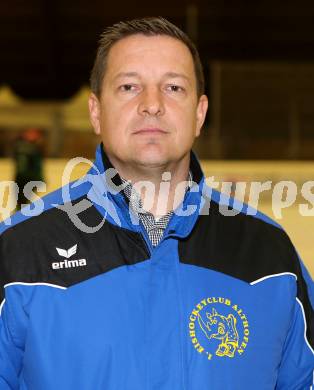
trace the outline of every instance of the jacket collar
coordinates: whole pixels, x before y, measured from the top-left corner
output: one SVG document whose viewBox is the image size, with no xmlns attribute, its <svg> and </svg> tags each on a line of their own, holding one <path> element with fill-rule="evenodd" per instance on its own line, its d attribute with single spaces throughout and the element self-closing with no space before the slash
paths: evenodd
<svg viewBox="0 0 314 390">
<path fill-rule="evenodd" d="M 202 198 L 202 192 L 204 184 L 204 176 L 198 160 L 194 152 L 191 150 L 190 168 L 193 178 L 194 184 L 186 194 L 182 203 L 174 212 L 174 214 L 170 220 L 167 228 L 165 234 L 181 237 L 186 237 L 193 228 L 199 215 Z M 126 225 L 133 230 L 140 230 L 134 226 L 129 214 L 128 200 L 123 191 L 120 192 L 113 195 L 110 193 L 112 201 L 116 203 L 117 207 L 123 210 L 122 213 L 125 219 L 121 224 Z M 97 147 L 96 154 L 95 167 L 97 168 L 93 173 L 97 173 L 104 174 L 109 168 L 114 169 L 114 168 L 104 150 L 102 143 Z M 121 188 L 123 185 L 121 178 L 116 170 L 115 174 L 111 175 L 110 179 L 114 185 Z M 107 180 L 103 182 L 105 187 L 109 185 Z"/>
</svg>

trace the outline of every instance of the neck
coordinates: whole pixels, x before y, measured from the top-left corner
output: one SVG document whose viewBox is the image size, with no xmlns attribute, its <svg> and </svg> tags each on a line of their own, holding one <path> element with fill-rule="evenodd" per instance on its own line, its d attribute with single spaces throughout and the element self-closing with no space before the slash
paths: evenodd
<svg viewBox="0 0 314 390">
<path fill-rule="evenodd" d="M 110 161 L 123 179 L 130 181 L 141 198 L 144 210 L 151 212 L 156 217 L 160 217 L 173 210 L 182 202 L 186 191 L 186 182 L 188 177 L 190 162 L 190 152 L 179 161 L 173 162 L 163 165 L 151 167 L 152 166 L 144 166 L 134 165 L 120 161 L 112 156 L 108 155 Z"/>
</svg>

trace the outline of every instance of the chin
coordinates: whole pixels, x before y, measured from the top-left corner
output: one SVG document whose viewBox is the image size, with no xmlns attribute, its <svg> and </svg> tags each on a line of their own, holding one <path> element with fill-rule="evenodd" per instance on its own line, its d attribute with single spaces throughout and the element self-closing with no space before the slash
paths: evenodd
<svg viewBox="0 0 314 390">
<path fill-rule="evenodd" d="M 135 159 L 135 163 L 143 167 L 151 167 L 151 168 L 164 166 L 165 164 L 166 166 L 169 161 L 169 160 L 165 158 L 158 158 L 151 156 L 151 157 L 140 159 L 142 158 L 139 158 Z"/>
<path fill-rule="evenodd" d="M 168 150 L 161 150 L 161 148 L 152 147 L 148 147 L 146 148 L 141 148 L 141 150 L 136 151 L 133 156 L 132 155 L 134 161 L 141 165 L 146 166 L 160 166 L 166 164 L 171 159 L 169 155 Z"/>
<path fill-rule="evenodd" d="M 168 154 L 162 153 L 153 153 L 148 151 L 147 153 L 138 153 L 133 156 L 133 161 L 138 164 L 144 166 L 156 167 L 164 165 L 168 163 L 169 162 L 169 158 Z"/>
</svg>

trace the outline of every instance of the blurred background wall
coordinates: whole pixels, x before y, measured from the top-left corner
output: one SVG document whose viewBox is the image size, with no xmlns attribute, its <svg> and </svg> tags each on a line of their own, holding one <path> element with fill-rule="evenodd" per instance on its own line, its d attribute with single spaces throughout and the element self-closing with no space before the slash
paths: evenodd
<svg viewBox="0 0 314 390">
<path fill-rule="evenodd" d="M 46 133 L 46 156 L 67 157 L 80 153 L 92 157 L 96 140 L 91 134 L 86 105 L 89 77 L 100 33 L 105 27 L 123 19 L 151 15 L 161 15 L 167 17 L 190 35 L 198 46 L 204 66 L 208 94 L 211 103 L 203 133 L 195 147 L 201 157 L 208 159 L 312 159 L 314 147 L 314 116 L 313 112 L 314 82 L 314 5 L 312 0 L 288 1 L 283 2 L 266 0 L 253 1 L 191 0 L 121 2 L 71 0 L 51 2 L 47 0 L 2 0 L 0 8 L 0 156 L 9 156 L 11 141 L 22 128 L 33 126 L 41 127 Z M 72 145 L 75 132 L 76 146 Z"/>
<path fill-rule="evenodd" d="M 60 184 L 61 169 L 68 158 L 78 156 L 92 158 L 99 139 L 93 134 L 89 121 L 87 107 L 89 75 L 92 66 L 100 33 L 105 27 L 121 20 L 144 16 L 162 15 L 186 31 L 198 46 L 203 64 L 206 80 L 206 92 L 210 100 L 209 110 L 202 134 L 195 144 L 195 149 L 202 160 L 206 173 L 228 180 L 294 180 L 301 187 L 305 181 L 314 180 L 314 27 L 314 4 L 312 0 L 287 1 L 261 0 L 252 1 L 192 0 L 117 2 L 70 0 L 63 1 L 33 0 L 1 0 L 0 10 L 0 181 L 14 178 L 14 168 L 12 164 L 13 146 L 20 132 L 28 128 L 39 128 L 43 133 L 44 172 L 49 191 Z M 313 258 L 314 216 L 302 217 L 295 206 L 286 211 L 280 223 L 284 225 L 314 274 Z M 269 195 L 259 206 L 274 218 Z"/>
</svg>

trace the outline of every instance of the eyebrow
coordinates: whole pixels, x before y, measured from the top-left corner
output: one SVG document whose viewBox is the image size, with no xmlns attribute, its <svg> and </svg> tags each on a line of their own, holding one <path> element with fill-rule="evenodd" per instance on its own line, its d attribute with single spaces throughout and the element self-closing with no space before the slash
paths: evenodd
<svg viewBox="0 0 314 390">
<path fill-rule="evenodd" d="M 189 82 L 190 82 L 190 78 L 184 74 L 180 73 L 172 72 L 167 72 L 164 76 L 168 78 L 182 78 L 188 81 Z"/>
<path fill-rule="evenodd" d="M 182 78 L 190 82 L 190 78 L 187 76 L 181 73 L 171 72 L 167 72 L 162 76 L 165 78 Z M 140 78 L 140 77 L 139 73 L 135 72 L 119 72 L 114 78 L 114 80 L 125 77 L 136 77 Z"/>
<path fill-rule="evenodd" d="M 121 72 L 117 74 L 114 78 L 115 80 L 119 78 L 126 77 L 139 77 L 139 74 L 136 72 Z"/>
</svg>

